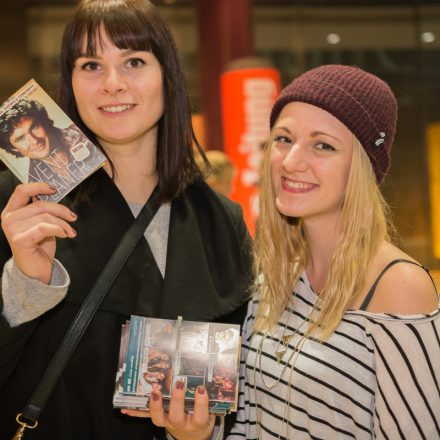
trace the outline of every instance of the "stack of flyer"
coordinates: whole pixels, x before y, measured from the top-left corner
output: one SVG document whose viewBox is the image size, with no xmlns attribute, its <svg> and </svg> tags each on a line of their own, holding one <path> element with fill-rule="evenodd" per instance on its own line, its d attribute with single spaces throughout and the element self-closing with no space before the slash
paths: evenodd
<svg viewBox="0 0 440 440">
<path fill-rule="evenodd" d="M 194 402 L 194 396 L 198 386 L 202 385 L 206 388 L 209 398 L 209 406 L 210 412 L 221 415 L 237 410 L 240 344 L 240 325 L 183 321 L 180 316 L 176 321 L 144 317 L 132 315 L 130 320 L 122 325 L 121 341 L 113 404 L 116 408 L 127 408 L 148 409 L 150 395 L 154 389 L 162 391 L 164 410 L 168 410 L 170 395 L 176 381 L 183 381 L 185 385 L 185 410 L 192 413 Z"/>
</svg>

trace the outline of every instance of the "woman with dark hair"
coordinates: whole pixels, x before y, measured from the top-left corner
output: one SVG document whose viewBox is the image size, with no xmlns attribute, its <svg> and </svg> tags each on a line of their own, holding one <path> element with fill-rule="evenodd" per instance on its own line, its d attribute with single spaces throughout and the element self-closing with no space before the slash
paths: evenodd
<svg viewBox="0 0 440 440">
<path fill-rule="evenodd" d="M 62 107 L 72 119 L 108 157 L 107 164 L 82 183 L 59 204 L 35 200 L 36 195 L 53 194 L 56 190 L 43 183 L 19 184 L 8 171 L 0 174 L 0 205 L 2 209 L 2 233 L 0 237 L 0 260 L 4 268 L 2 276 L 2 321 L 0 329 L 0 409 L 2 416 L 0 438 L 9 438 L 16 429 L 15 417 L 23 408 L 75 315 L 123 235 L 156 187 L 160 208 L 116 279 L 79 343 L 47 403 L 37 428 L 25 434 L 34 438 L 93 439 L 138 439 L 165 438 L 165 431 L 142 419 L 129 417 L 111 406 L 117 367 L 121 325 L 132 314 L 172 319 L 180 315 L 187 320 L 242 323 L 251 273 L 250 240 L 238 206 L 224 197 L 215 194 L 204 182 L 194 160 L 190 105 L 174 42 L 170 32 L 151 3 L 146 0 L 82 0 L 66 26 L 62 42 L 60 95 Z M 201 400 L 206 399 L 205 388 L 197 390 Z"/>
</svg>

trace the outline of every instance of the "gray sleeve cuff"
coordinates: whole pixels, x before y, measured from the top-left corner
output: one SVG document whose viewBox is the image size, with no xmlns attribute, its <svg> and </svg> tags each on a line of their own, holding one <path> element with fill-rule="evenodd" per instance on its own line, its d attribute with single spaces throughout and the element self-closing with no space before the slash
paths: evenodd
<svg viewBox="0 0 440 440">
<path fill-rule="evenodd" d="M 224 436 L 224 417 L 216 417 L 216 421 L 212 435 L 210 440 L 222 440 Z"/>
<path fill-rule="evenodd" d="M 2 314 L 11 327 L 16 327 L 24 323 L 32 320 L 40 316 L 60 303 L 64 298 L 67 292 L 70 281 L 68 273 L 58 260 L 54 260 L 52 275 L 49 285 L 28 277 L 15 265 L 12 257 L 4 266 L 2 278 L 2 291 L 3 307 Z"/>
<path fill-rule="evenodd" d="M 224 427 L 224 417 L 217 416 L 215 422 L 214 429 L 209 440 L 221 440 L 223 439 Z M 166 434 L 167 440 L 176 440 L 167 430 Z"/>
</svg>

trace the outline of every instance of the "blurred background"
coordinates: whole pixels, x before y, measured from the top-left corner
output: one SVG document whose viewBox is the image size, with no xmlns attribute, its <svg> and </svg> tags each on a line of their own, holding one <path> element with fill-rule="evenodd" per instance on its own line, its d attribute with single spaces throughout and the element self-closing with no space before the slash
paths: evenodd
<svg viewBox="0 0 440 440">
<path fill-rule="evenodd" d="M 381 77 L 387 81 L 397 96 L 399 107 L 398 127 L 392 157 L 392 169 L 382 188 L 385 197 L 391 205 L 403 248 L 421 262 L 434 269 L 440 268 L 440 1 L 338 0 L 156 0 L 162 15 L 174 34 L 186 74 L 194 112 L 194 121 L 199 139 L 206 150 L 224 150 L 238 169 L 233 178 L 240 179 L 239 153 L 234 152 L 234 137 L 227 133 L 225 119 L 234 119 L 233 110 L 241 104 L 236 101 L 228 104 L 227 87 L 222 81 L 225 73 L 242 69 L 269 69 L 272 73 L 276 91 L 305 70 L 326 63 L 354 64 Z M 76 0 L 2 0 L 0 35 L 0 100 L 4 101 L 30 78 L 34 78 L 55 98 L 57 93 L 58 52 L 63 27 Z M 261 132 L 256 138 L 263 140 L 268 129 L 265 114 L 260 119 Z M 259 99 L 269 107 L 275 94 L 271 94 Z M 240 189 L 243 178 L 231 197 L 240 201 Z M 247 219 L 252 230 L 252 219 L 255 209 L 251 207 Z"/>
</svg>

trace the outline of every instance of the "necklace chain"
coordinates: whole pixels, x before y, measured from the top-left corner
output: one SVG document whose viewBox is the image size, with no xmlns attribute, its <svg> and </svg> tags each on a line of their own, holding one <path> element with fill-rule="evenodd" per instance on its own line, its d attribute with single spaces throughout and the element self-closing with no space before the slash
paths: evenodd
<svg viewBox="0 0 440 440">
<path fill-rule="evenodd" d="M 294 367 L 301 351 L 308 338 L 307 334 L 305 333 L 294 348 L 287 361 L 284 367 L 281 375 L 276 382 L 270 389 L 273 389 L 280 381 L 288 364 L 290 367 L 290 374 L 286 392 L 286 396 L 284 404 L 284 413 L 281 422 L 281 427 L 278 435 L 278 439 L 281 439 L 282 427 L 286 424 L 286 436 L 287 438 L 289 416 L 290 412 L 290 400 L 292 385 Z M 261 427 L 260 420 L 261 410 L 258 403 L 257 394 L 256 376 L 257 358 L 259 358 L 259 372 L 262 380 L 266 387 L 263 377 L 261 364 L 261 360 L 262 352 L 261 354 L 262 343 L 260 342 L 256 355 L 254 363 L 253 373 L 255 405 L 256 417 L 256 421 L 257 439 L 261 439 Z"/>
<path fill-rule="evenodd" d="M 263 373 L 262 362 L 263 344 L 267 337 L 267 331 L 261 337 L 255 356 L 253 371 L 253 383 L 255 401 L 256 421 L 257 439 L 261 439 L 261 425 L 260 423 L 261 409 L 258 404 L 256 379 L 257 363 L 260 377 L 262 382 L 267 389 L 271 390 L 277 386 L 283 377 L 289 365 L 290 373 L 286 391 L 286 395 L 284 405 L 284 413 L 281 422 L 281 427 L 277 438 L 281 439 L 282 428 L 285 423 L 286 429 L 286 439 L 289 427 L 288 424 L 290 409 L 290 401 L 293 378 L 293 372 L 298 358 L 306 342 L 309 337 L 308 332 L 304 332 L 297 344 L 292 349 L 292 351 L 285 363 L 279 376 L 272 384 L 268 384 L 265 379 Z M 295 335 L 300 334 L 299 331 L 306 321 L 308 322 L 315 308 L 314 306 L 310 313 L 294 331 L 291 335 L 285 335 L 292 312 L 289 311 L 289 315 L 284 327 L 283 334 L 279 340 L 275 350 L 275 356 L 279 364 L 285 353 L 290 342 Z M 280 352 L 277 348 L 283 343 L 284 351 Z"/>
<path fill-rule="evenodd" d="M 277 345 L 275 349 L 275 354 L 278 364 L 280 363 L 284 355 L 287 350 L 289 343 L 294 336 L 299 333 L 300 328 L 301 329 L 305 322 L 308 322 L 309 316 L 305 317 L 297 328 L 294 329 L 293 333 L 286 335 L 287 329 L 289 325 L 290 319 L 292 312 L 287 307 L 286 311 L 289 313 L 287 319 L 284 325 L 283 333 L 281 337 L 278 341 Z M 280 350 L 279 348 L 282 343 L 283 349 Z M 264 339 L 265 339 L 267 335 L 265 332 Z"/>
<path fill-rule="evenodd" d="M 261 337 L 257 352 L 256 359 L 258 358 L 259 368 L 260 377 L 262 382 L 267 389 L 272 390 L 281 380 L 284 375 L 288 365 L 296 350 L 296 346 L 292 351 L 289 357 L 286 361 L 279 376 L 272 384 L 268 384 L 262 373 L 262 358 L 263 344 L 267 337 L 267 333 L 264 333 L 264 336 Z M 285 325 L 282 337 L 282 341 L 284 349 L 283 351 L 277 351 L 281 341 L 279 339 L 277 346 L 275 350 L 275 356 L 279 365 L 286 352 L 289 343 L 296 334 L 299 334 L 299 331 L 303 325 L 308 319 L 308 316 L 301 322 L 300 326 L 296 328 L 292 334 L 286 336 L 285 333 L 287 329 L 288 324 L 290 317 L 290 313 L 288 319 Z"/>
</svg>

